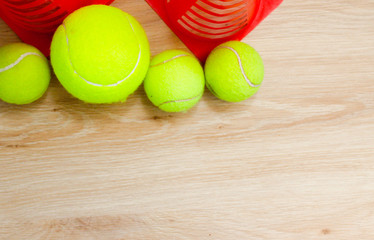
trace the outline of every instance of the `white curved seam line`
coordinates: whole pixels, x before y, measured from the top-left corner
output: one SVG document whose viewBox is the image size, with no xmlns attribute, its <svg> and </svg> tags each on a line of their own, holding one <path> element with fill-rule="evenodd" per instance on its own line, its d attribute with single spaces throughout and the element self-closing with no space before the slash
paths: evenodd
<svg viewBox="0 0 374 240">
<path fill-rule="evenodd" d="M 196 96 L 188 99 L 174 100 L 167 101 L 160 104 L 157 106 L 159 107 L 165 104 L 171 103 L 184 102 L 190 101 L 200 97 L 203 95 L 201 94 L 200 94 Z"/>
<path fill-rule="evenodd" d="M 246 81 L 251 87 L 255 87 L 255 88 L 260 86 L 260 84 L 257 85 L 251 82 L 246 75 L 243 67 L 241 59 L 237 51 L 234 49 L 230 47 L 226 46 L 222 46 L 219 48 L 225 48 L 231 50 L 236 55 L 240 68 L 242 74 Z"/>
<path fill-rule="evenodd" d="M 85 81 L 87 83 L 94 86 L 103 87 L 112 87 L 116 86 L 120 84 L 130 77 L 135 71 L 139 64 L 141 56 L 141 49 L 139 40 L 138 39 L 139 47 L 139 52 L 137 62 L 135 66 L 128 76 L 127 76 L 123 79 L 115 83 L 106 85 L 95 83 L 89 81 L 80 75 L 75 69 L 69 56 L 69 60 L 70 64 L 71 65 L 73 69 L 75 74 Z M 67 43 L 68 51 L 70 54 L 69 40 L 68 38 L 65 24 L 63 22 L 63 26 L 65 30 L 66 39 Z M 133 27 L 127 16 L 126 17 L 137 39 L 137 37 Z"/>
<path fill-rule="evenodd" d="M 155 65 L 149 66 L 151 67 L 155 67 L 161 65 L 162 65 L 173 60 L 181 57 L 189 56 L 191 55 L 185 54 L 182 54 L 175 56 L 169 59 Z"/>
<path fill-rule="evenodd" d="M 9 65 L 3 68 L 0 68 L 0 73 L 3 72 L 4 72 L 14 67 L 19 63 L 25 58 L 28 56 L 32 55 L 37 56 L 41 58 L 42 58 L 44 57 L 40 55 L 40 54 L 32 52 L 29 52 L 22 54 L 16 61 Z"/>
</svg>

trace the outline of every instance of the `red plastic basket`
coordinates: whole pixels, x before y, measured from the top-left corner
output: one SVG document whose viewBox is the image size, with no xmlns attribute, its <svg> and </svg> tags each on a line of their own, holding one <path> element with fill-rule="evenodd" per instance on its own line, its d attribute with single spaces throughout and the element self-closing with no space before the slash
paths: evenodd
<svg viewBox="0 0 374 240">
<path fill-rule="evenodd" d="M 241 40 L 252 30 L 271 12 L 283 1 L 281 0 L 146 0 L 151 7 L 155 10 L 164 21 L 186 45 L 200 60 L 204 61 L 211 50 L 220 44 L 229 40 Z"/>
<path fill-rule="evenodd" d="M 165 22 L 186 45 L 200 60 L 204 61 L 206 57 L 213 48 L 222 43 L 229 40 L 241 40 L 252 30 L 273 10 L 283 1 L 281 0 L 146 0 Z M 0 16 L 15 32 L 23 41 L 38 48 L 48 57 L 50 44 L 54 31 L 68 14 L 81 7 L 92 4 L 110 4 L 115 0 L 82 0 L 78 1 L 72 0 L 0 0 Z"/>
<path fill-rule="evenodd" d="M 36 0 L 0 0 L 0 16 L 24 42 L 33 45 L 42 51 L 47 56 L 49 56 L 50 43 L 54 32 L 68 14 L 81 7 L 92 4 L 109 4 L 113 2 L 113 0 Z"/>
</svg>

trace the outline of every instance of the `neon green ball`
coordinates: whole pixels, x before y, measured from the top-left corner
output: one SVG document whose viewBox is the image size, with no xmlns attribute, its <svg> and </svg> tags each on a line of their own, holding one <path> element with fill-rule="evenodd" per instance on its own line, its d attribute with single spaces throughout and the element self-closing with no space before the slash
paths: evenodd
<svg viewBox="0 0 374 240">
<path fill-rule="evenodd" d="M 186 111 L 196 105 L 202 96 L 203 95 L 205 82 L 203 69 L 198 60 L 194 56 L 187 52 L 179 50 L 168 50 L 157 55 L 152 59 L 151 64 L 144 82 L 145 91 L 150 101 L 156 106 L 162 110 L 168 112 L 181 112 Z"/>
<path fill-rule="evenodd" d="M 48 87 L 51 76 L 48 61 L 40 51 L 34 47 L 23 43 L 15 43 L 13 44 L 6 45 L 0 48 L 0 99 L 8 103 L 17 104 L 28 104 L 37 100 L 44 94 Z"/>
<path fill-rule="evenodd" d="M 244 43 L 237 41 L 230 41 L 220 45 L 213 50 L 208 57 L 205 64 L 205 74 L 207 87 L 216 97 L 229 102 L 238 102 L 247 99 L 257 92 L 264 78 L 264 68 L 262 60 L 259 54 L 250 46 Z"/>
<path fill-rule="evenodd" d="M 122 102 L 126 101 L 127 97 L 135 91 L 143 81 L 149 66 L 150 56 L 150 51 L 147 37 L 141 25 L 137 22 L 135 18 L 119 9 L 114 7 L 102 5 L 91 5 L 77 10 L 68 16 L 55 32 L 51 46 L 51 62 L 56 75 L 59 80 L 66 90 L 77 98 L 88 103 L 107 103 Z"/>
</svg>

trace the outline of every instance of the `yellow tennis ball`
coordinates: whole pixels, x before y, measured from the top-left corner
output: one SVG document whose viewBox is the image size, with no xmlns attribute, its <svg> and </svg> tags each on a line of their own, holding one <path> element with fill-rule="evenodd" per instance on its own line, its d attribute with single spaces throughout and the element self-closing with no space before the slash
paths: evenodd
<svg viewBox="0 0 374 240">
<path fill-rule="evenodd" d="M 205 74 L 207 87 L 216 97 L 229 102 L 238 102 L 247 99 L 257 92 L 263 80 L 264 74 L 264 68 L 262 60 L 259 54 L 250 46 L 244 43 L 237 41 L 230 41 L 220 45 L 213 50 L 208 57 L 205 64 Z"/>
<path fill-rule="evenodd" d="M 205 82 L 203 69 L 198 60 L 194 56 L 187 52 L 179 50 L 168 50 L 157 55 L 152 59 L 144 84 L 145 91 L 148 97 L 153 104 L 162 110 L 168 112 L 177 112 L 186 111 L 194 106 L 199 101 L 203 94 L 204 90 Z"/>
<path fill-rule="evenodd" d="M 92 5 L 78 9 L 68 16 L 55 32 L 51 46 L 51 62 L 56 75 L 59 80 L 66 90 L 79 99 L 89 103 L 107 103 L 122 102 L 126 101 L 127 97 L 135 91 L 143 81 L 149 66 L 150 56 L 150 51 L 147 37 L 141 25 L 137 22 L 135 18 L 119 9 L 114 7 L 102 5 Z"/>
<path fill-rule="evenodd" d="M 6 102 L 14 104 L 27 104 L 33 102 L 41 97 L 45 92 L 48 87 L 51 76 L 48 61 L 40 51 L 34 47 L 23 43 L 16 43 L 7 45 L 0 48 L 0 99 Z"/>
</svg>

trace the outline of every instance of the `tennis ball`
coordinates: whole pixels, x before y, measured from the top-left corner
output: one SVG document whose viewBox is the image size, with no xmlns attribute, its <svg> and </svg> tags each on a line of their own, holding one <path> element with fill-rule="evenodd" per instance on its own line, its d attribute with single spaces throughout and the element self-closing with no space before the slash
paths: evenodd
<svg viewBox="0 0 374 240">
<path fill-rule="evenodd" d="M 69 93 L 81 100 L 88 103 L 107 103 L 122 102 L 126 101 L 127 97 L 135 91 L 143 81 L 149 66 L 150 56 L 149 44 L 145 32 L 135 18 L 119 9 L 114 7 L 102 5 L 91 5 L 79 9 L 68 16 L 55 32 L 51 45 L 51 62 L 56 75 L 60 82 Z"/>
<path fill-rule="evenodd" d="M 0 48 L 0 99 L 8 103 L 17 104 L 27 104 L 33 102 L 41 97 L 45 92 L 48 87 L 51 78 L 50 71 L 47 59 L 44 56 L 39 50 L 32 46 L 22 43 L 15 43 L 6 45 Z"/>
<path fill-rule="evenodd" d="M 213 50 L 208 57 L 205 64 L 205 74 L 207 87 L 216 97 L 229 102 L 238 102 L 247 99 L 257 92 L 264 77 L 264 68 L 262 60 L 259 54 L 250 46 L 244 43 L 237 41 L 230 41 L 220 45 Z"/>
<path fill-rule="evenodd" d="M 205 82 L 203 69 L 198 60 L 194 56 L 187 52 L 179 50 L 168 50 L 156 55 L 152 60 L 148 72 L 144 81 L 144 85 L 145 91 L 148 97 L 153 104 L 162 110 L 168 112 L 177 112 L 186 111 L 194 106 L 199 101 L 203 94 Z"/>
</svg>

